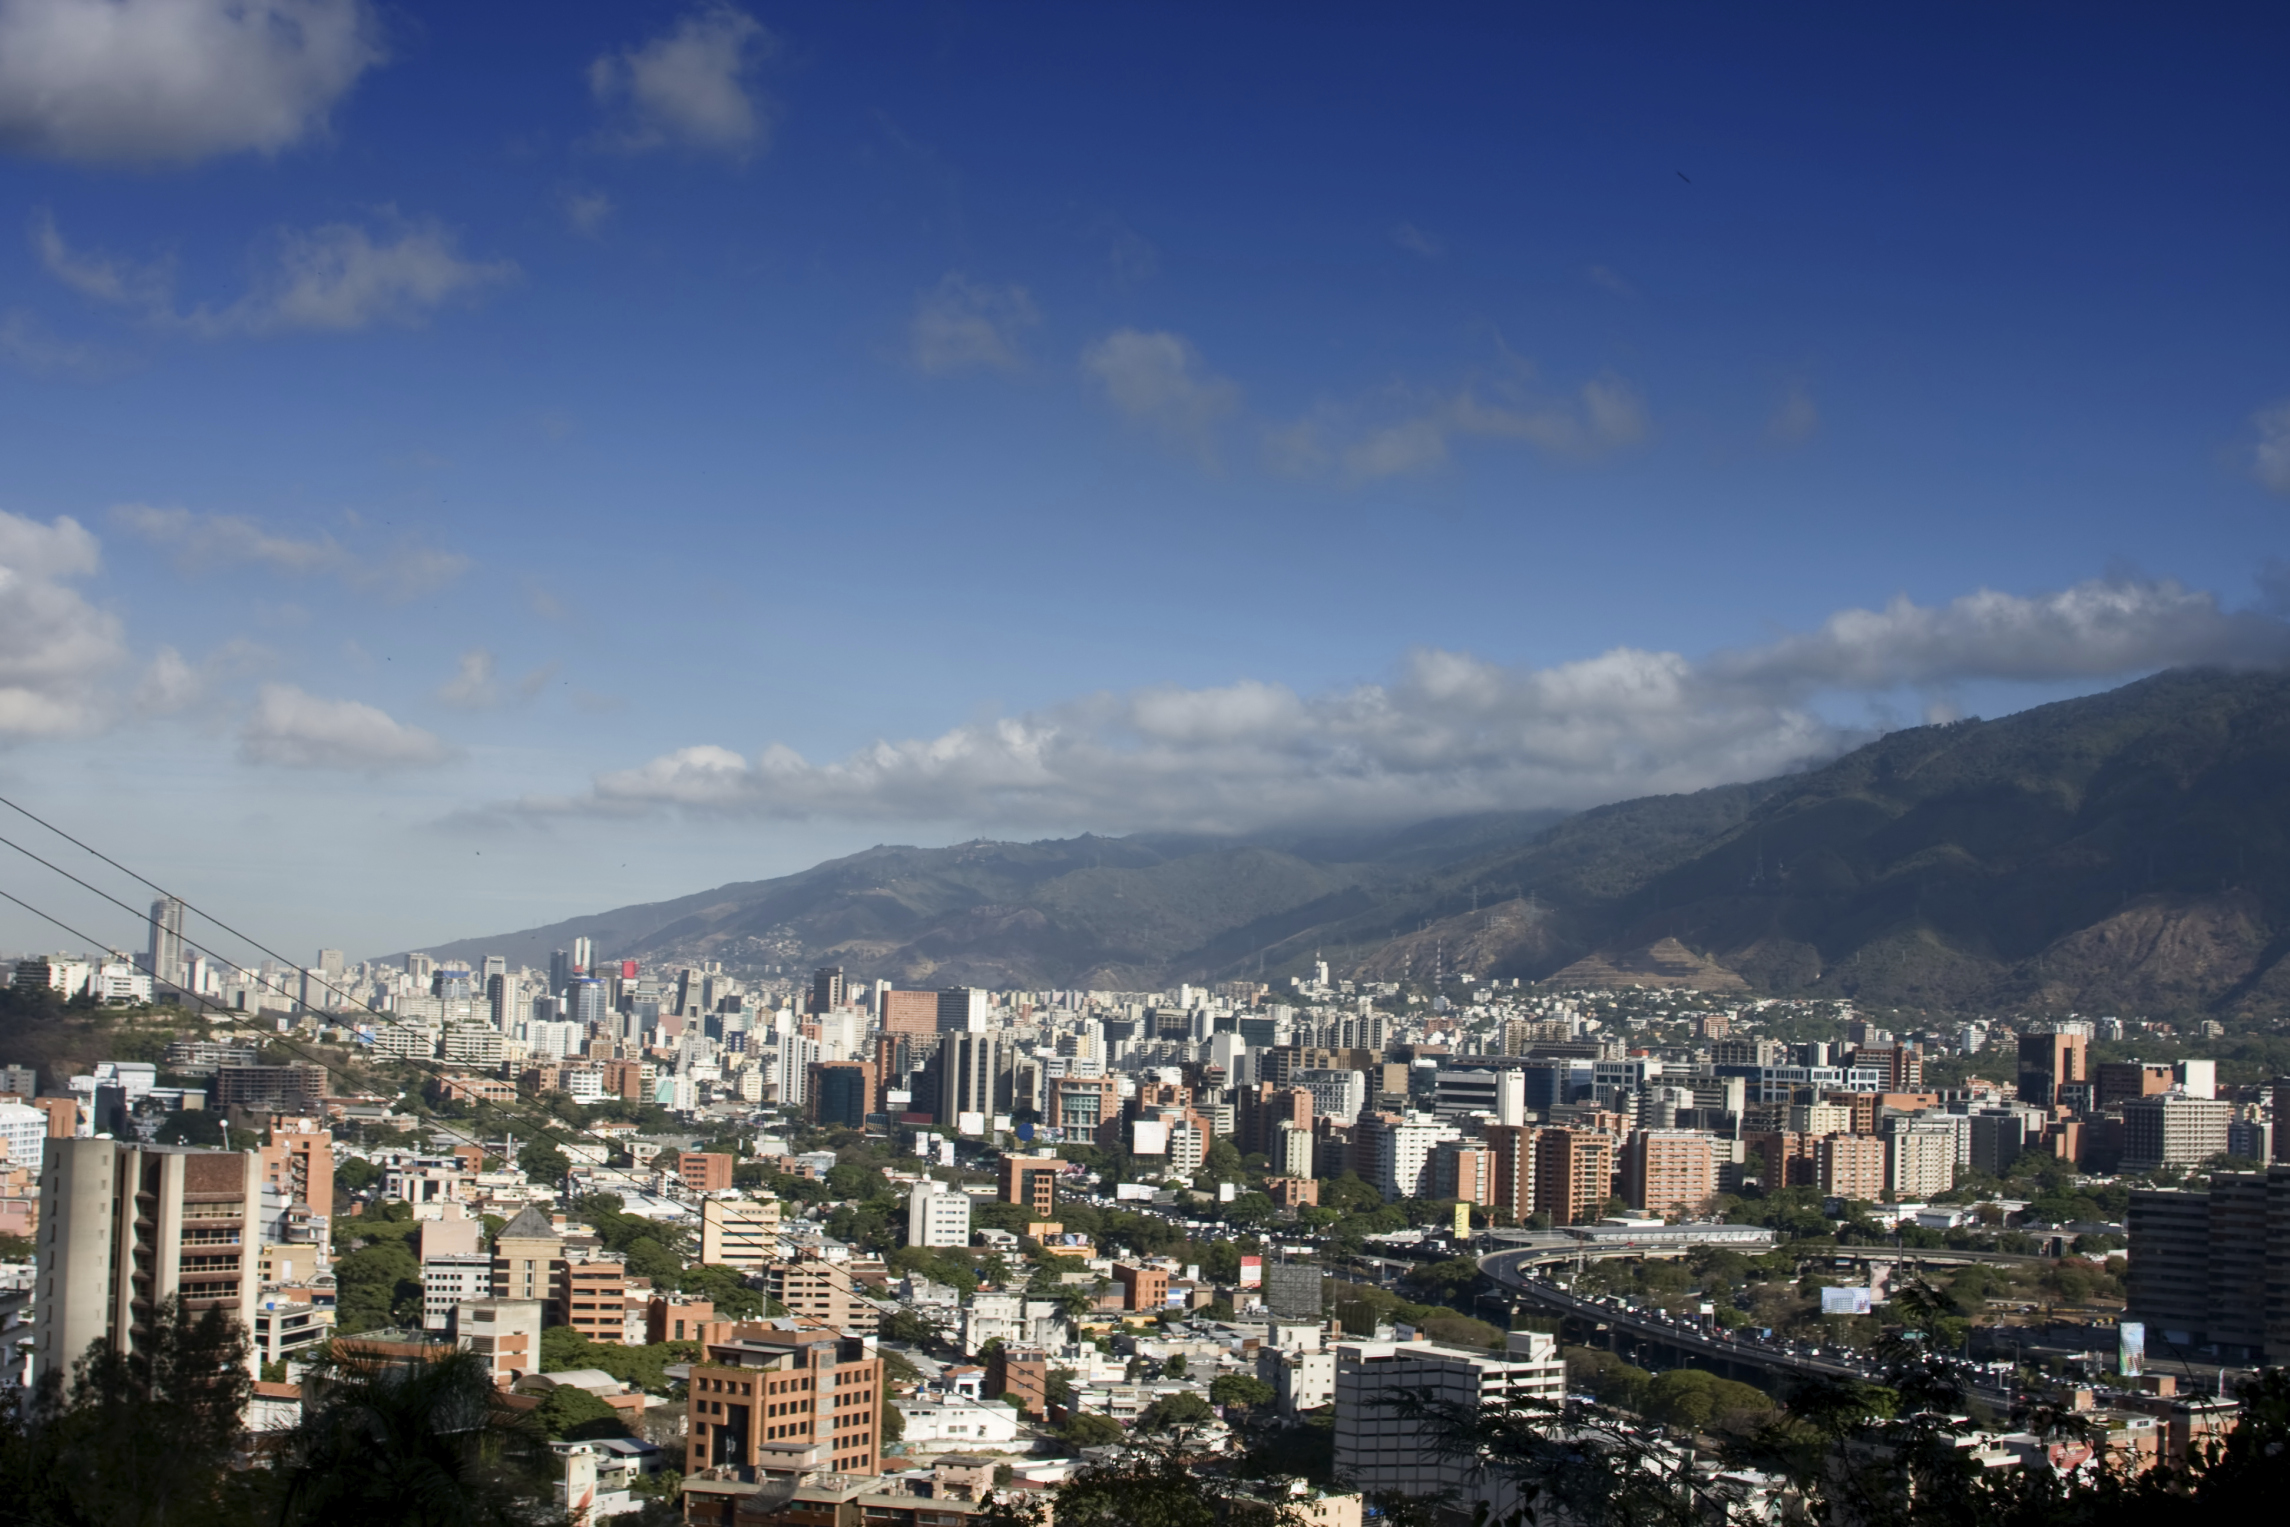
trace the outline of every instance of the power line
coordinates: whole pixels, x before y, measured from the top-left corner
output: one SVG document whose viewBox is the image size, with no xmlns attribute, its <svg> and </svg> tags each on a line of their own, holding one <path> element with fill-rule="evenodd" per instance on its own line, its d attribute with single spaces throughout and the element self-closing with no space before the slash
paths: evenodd
<svg viewBox="0 0 2290 1527">
<path fill-rule="evenodd" d="M 12 849 L 57 874 L 62 876 L 122 910 L 134 915 L 135 908 L 69 871 L 10 839 L 0 836 L 0 844 Z M 0 797 L 0 803 L 8 806 L 79 847 L 163 895 L 169 894 L 160 887 L 120 865 L 114 860 L 56 828 L 13 802 Z M 527 1117 L 514 1114 L 504 1105 L 472 1094 L 470 1100 L 477 1105 L 490 1108 L 528 1126 L 532 1131 L 561 1145 L 573 1143 Z M 104 943 L 69 927 L 53 917 L 10 895 L 11 900 L 89 943 L 102 948 Z M 605 1147 L 608 1157 L 615 1144 L 583 1126 L 562 1126 L 574 1129 L 594 1143 Z M 439 1074 L 447 1074 L 446 1069 L 435 1062 L 408 1057 L 393 1057 L 408 1065 L 436 1067 Z M 217 959 L 223 958 L 210 948 L 184 935 L 183 942 L 190 947 Z M 282 1038 L 278 1043 L 323 1065 L 323 1059 Z M 377 1018 L 388 1018 L 387 1014 L 365 1002 L 352 998 L 359 1008 Z M 211 1002 L 201 993 L 188 993 L 198 1002 L 217 1011 L 232 1012 Z M 237 934 L 256 947 L 280 959 L 286 958 L 244 934 Z M 202 910 L 199 915 L 227 931 L 238 932 Z M 347 996 L 342 990 L 320 979 L 321 986 L 338 996 Z M 185 908 L 193 910 L 188 902 L 184 902 Z"/>
<path fill-rule="evenodd" d="M 87 943 L 101 945 L 99 941 L 28 902 L 1 889 L 0 896 Z M 332 1069 L 324 1057 L 287 1038 L 277 1037 L 273 1042 L 325 1069 Z M 511 1122 L 527 1125 L 534 1135 L 567 1146 L 574 1142 L 529 1119 L 510 1114 Z M 186 993 L 205 1008 L 235 1016 L 244 1016 L 237 1010 L 223 1008 L 200 993 Z M 509 1110 L 498 1102 L 472 1095 L 471 1102 L 508 1115 Z M 591 1139 L 610 1148 L 610 1143 L 590 1133 Z M 409 1060 L 406 1064 L 420 1064 Z"/>
</svg>

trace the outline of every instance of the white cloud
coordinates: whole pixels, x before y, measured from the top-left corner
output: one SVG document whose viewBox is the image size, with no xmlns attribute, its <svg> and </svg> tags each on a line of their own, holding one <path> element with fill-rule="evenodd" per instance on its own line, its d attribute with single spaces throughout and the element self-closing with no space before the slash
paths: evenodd
<svg viewBox="0 0 2290 1527">
<path fill-rule="evenodd" d="M 1039 322 L 1039 314 L 1025 288 L 1018 286 L 995 287 L 972 282 L 960 273 L 948 273 L 934 289 L 919 296 L 909 333 L 910 361 L 921 372 L 937 374 L 976 367 L 1010 370 L 1019 366 L 1018 335 Z"/>
<path fill-rule="evenodd" d="M 1428 259 L 1438 259 L 1446 253 L 1444 241 L 1410 223 L 1402 221 L 1391 232 L 1392 241 L 1401 248 Z"/>
<path fill-rule="evenodd" d="M 1324 408 L 1302 420 L 1266 431 L 1266 457 L 1274 469 L 1305 476 L 1333 470 L 1357 482 L 1434 469 L 1450 460 L 1451 442 L 1460 437 L 1523 441 L 1555 456 L 1588 460 L 1643 439 L 1650 429 L 1643 402 L 1628 383 L 1609 377 L 1584 383 L 1572 400 L 1537 397 L 1515 382 L 1498 383 L 1493 402 L 1472 385 L 1448 395 L 1427 395 L 1401 390 L 1377 400 L 1387 417 L 1363 423 L 1368 407 Z"/>
<path fill-rule="evenodd" d="M 1165 331 L 1147 332 L 1126 328 L 1113 332 L 1083 353 L 1082 366 L 1105 387 L 1110 402 L 1129 419 L 1154 428 L 1172 443 L 1199 455 L 1205 464 L 1214 464 L 1217 428 L 1239 405 L 1239 388 L 1229 380 L 1204 371 L 1196 349 L 1184 337 Z"/>
<path fill-rule="evenodd" d="M 129 698 L 133 711 L 146 716 L 178 714 L 214 696 L 220 683 L 274 666 L 277 655 L 268 648 L 241 638 L 233 638 L 213 650 L 195 666 L 175 647 L 165 644 L 156 649 Z"/>
<path fill-rule="evenodd" d="M 331 107 L 384 55 L 374 10 L 362 0 L 0 0 L 0 150 L 85 162 L 186 163 L 243 150 L 274 154 L 324 130 Z"/>
<path fill-rule="evenodd" d="M 34 315 L 20 308 L 0 313 L 0 358 L 24 371 L 37 375 L 99 376 L 113 369 L 113 364 L 92 347 L 55 338 Z"/>
<path fill-rule="evenodd" d="M 450 756 L 450 748 L 434 734 L 397 721 L 376 707 L 361 702 L 318 698 L 292 685 L 272 683 L 261 687 L 254 710 L 240 731 L 240 756 L 245 762 L 303 768 L 375 771 L 438 764 Z"/>
<path fill-rule="evenodd" d="M 777 44 L 769 32 L 743 11 L 724 2 L 703 5 L 680 20 L 672 30 L 639 46 L 597 58 L 590 66 L 589 81 L 596 102 L 619 115 L 607 141 L 632 152 L 675 144 L 745 158 L 768 148 L 769 117 L 750 77 Z"/>
<path fill-rule="evenodd" d="M 2284 400 L 2254 414 L 2252 420 L 2257 436 L 2253 451 L 2252 470 L 2258 481 L 2275 492 L 2290 494 L 2290 400 Z"/>
<path fill-rule="evenodd" d="M 105 675 L 126 657 L 118 618 L 88 602 L 69 582 L 96 573 L 101 555 L 97 538 L 68 516 L 46 524 L 0 510 L 0 740 L 84 732 L 100 724 L 104 707 L 100 685 Z"/>
<path fill-rule="evenodd" d="M 1088 695 L 1029 714 L 974 722 L 931 738 L 877 742 L 842 759 L 817 764 L 776 743 L 752 758 L 716 743 L 688 746 L 595 779 L 585 796 L 519 802 L 526 814 L 633 814 L 663 809 L 767 818 L 817 817 L 1053 830 L 1250 829 L 1291 821 L 1402 820 L 1470 810 L 1582 805 L 1769 775 L 1831 756 L 1867 734 L 1823 718 L 1811 702 L 1825 693 L 1879 697 L 1897 688 L 2002 679 L 2059 682 L 2117 677 L 2178 663 L 2290 660 L 2290 625 L 2221 610 L 2214 599 L 2169 584 L 2114 581 L 2027 598 L 1984 591 L 1942 606 L 1842 612 L 1814 632 L 1696 662 L 1676 653 L 1623 648 L 1555 668 L 1517 669 L 1448 650 L 1410 653 L 1392 678 L 1311 695 L 1252 679 L 1207 689 L 1160 688 Z"/>
<path fill-rule="evenodd" d="M 289 577 L 332 576 L 353 588 L 398 601 L 433 592 L 462 575 L 470 565 L 468 557 L 406 540 L 378 553 L 357 553 L 326 534 L 303 538 L 273 534 L 245 516 L 197 513 L 183 508 L 125 504 L 111 510 L 114 521 L 142 540 L 171 549 L 178 568 L 194 575 L 234 566 L 258 566 Z"/>
<path fill-rule="evenodd" d="M 432 220 L 391 218 L 392 231 L 379 239 L 361 227 L 344 223 L 278 233 L 271 257 L 249 292 L 226 306 L 200 305 L 182 314 L 175 310 L 174 273 L 169 262 L 143 263 L 72 249 L 45 212 L 35 216 L 32 237 L 47 269 L 60 281 L 94 300 L 134 310 L 155 326 L 212 338 L 239 334 L 268 335 L 294 331 L 351 332 L 382 324 L 418 326 L 443 305 L 515 279 L 520 271 L 513 261 L 471 261 L 459 256 L 452 235 Z"/>
<path fill-rule="evenodd" d="M 605 192 L 569 194 L 564 200 L 564 209 L 568 222 L 579 233 L 592 237 L 596 235 L 615 209 L 613 199 Z"/>
<path fill-rule="evenodd" d="M 1939 606 L 1921 606 L 1898 596 L 1883 609 L 1839 611 L 1816 630 L 1783 638 L 1762 647 L 1718 654 L 1705 667 L 1710 680 L 1767 691 L 1824 688 L 1866 690 L 1943 685 L 1967 680 L 2046 681 L 2098 680 L 2169 665 L 2274 663 L 2290 659 L 2290 627 L 2260 614 L 2224 611 L 2215 596 L 2168 581 L 2113 579 L 2086 582 L 2058 592 L 2023 597 L 1984 589 Z"/>
<path fill-rule="evenodd" d="M 1638 294 L 1637 290 L 1624 276 L 1607 266 L 1594 264 L 1587 269 L 1586 274 L 1593 284 L 1614 295 L 1626 298 L 1635 298 Z"/>
<path fill-rule="evenodd" d="M 1820 420 L 1818 408 L 1810 394 L 1800 383 L 1792 386 L 1767 422 L 1766 433 L 1769 440 L 1779 445 L 1796 445 L 1808 440 L 1818 431 Z"/>
<path fill-rule="evenodd" d="M 203 676 L 172 646 L 163 645 L 158 648 L 140 680 L 132 698 L 135 709 L 142 713 L 156 715 L 174 714 L 189 708 L 205 697 L 206 687 Z"/>
<path fill-rule="evenodd" d="M 487 709 L 499 705 L 501 697 L 496 677 L 496 658 L 485 648 L 473 648 L 461 655 L 456 675 L 437 691 L 437 697 L 446 704 L 465 709 Z"/>
</svg>

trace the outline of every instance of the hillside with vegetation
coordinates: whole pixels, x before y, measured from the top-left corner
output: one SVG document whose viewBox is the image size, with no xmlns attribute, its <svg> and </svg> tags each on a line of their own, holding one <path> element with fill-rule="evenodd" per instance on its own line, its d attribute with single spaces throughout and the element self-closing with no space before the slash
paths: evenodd
<svg viewBox="0 0 2290 1527">
<path fill-rule="evenodd" d="M 1153 989 L 1180 981 L 1289 974 L 1322 953 L 1342 971 L 1380 980 L 1448 973 L 1685 985 L 1942 1009 L 2013 1007 L 2282 1016 L 2290 999 L 2290 679 L 2279 673 L 2183 670 L 1999 719 L 1898 731 L 1807 774 L 1601 807 L 1558 820 L 1529 812 L 1443 820 L 1398 831 L 1224 839 L 1153 836 L 876 848 L 793 875 L 434 949 L 445 958 L 497 953 L 537 966 L 576 935 L 595 939 L 600 954 L 658 960 L 720 959 L 732 968 L 827 963 L 906 984 Z"/>
</svg>

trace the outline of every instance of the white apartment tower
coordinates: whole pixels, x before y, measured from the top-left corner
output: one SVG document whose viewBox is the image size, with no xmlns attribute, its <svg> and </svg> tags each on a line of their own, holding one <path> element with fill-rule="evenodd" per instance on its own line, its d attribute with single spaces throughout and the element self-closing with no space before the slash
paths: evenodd
<svg viewBox="0 0 2290 1527">
<path fill-rule="evenodd" d="M 969 1241 L 971 1204 L 968 1195 L 948 1184 L 934 1179 L 926 1179 L 917 1184 L 910 1195 L 909 1206 L 908 1245 L 918 1247 L 959 1248 L 967 1246 Z"/>
</svg>

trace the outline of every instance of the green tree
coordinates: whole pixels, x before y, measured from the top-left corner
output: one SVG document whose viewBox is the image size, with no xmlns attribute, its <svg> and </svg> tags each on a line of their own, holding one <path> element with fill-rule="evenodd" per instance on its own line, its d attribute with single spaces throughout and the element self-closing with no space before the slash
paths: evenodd
<svg viewBox="0 0 2290 1527">
<path fill-rule="evenodd" d="M 530 1500 L 545 1495 L 547 1454 L 539 1427 L 506 1406 L 481 1356 L 458 1350 L 415 1362 L 365 1360 L 335 1352 L 305 1382 L 305 1418 L 285 1439 L 275 1465 L 283 1498 L 280 1527 L 352 1527 L 507 1527 L 531 1521 Z"/>
<path fill-rule="evenodd" d="M 1162 1366 L 1162 1371 L 1165 1376 L 1174 1379 L 1183 1379 L 1187 1370 L 1187 1359 L 1181 1352 L 1167 1357 Z"/>
<path fill-rule="evenodd" d="M 595 1395 L 570 1384 L 559 1384 L 546 1396 L 532 1414 L 532 1421 L 551 1439 L 574 1441 L 627 1436 L 629 1430 L 619 1413 Z"/>
<path fill-rule="evenodd" d="M 1201 1425 L 1215 1419 L 1207 1401 L 1191 1391 L 1179 1391 L 1156 1400 L 1141 1413 L 1136 1424 L 1139 1431 L 1146 1433 L 1176 1432 Z"/>
<path fill-rule="evenodd" d="M 1119 1424 L 1108 1417 L 1093 1413 L 1077 1411 L 1073 1413 L 1061 1431 L 1061 1437 L 1069 1445 L 1077 1449 L 1113 1444 L 1123 1440 L 1125 1433 Z"/>
<path fill-rule="evenodd" d="M 344 1334 L 352 1334 L 418 1318 L 422 1307 L 421 1267 L 403 1238 L 376 1241 L 337 1260 L 335 1267 L 337 1291 L 337 1329 Z"/>
<path fill-rule="evenodd" d="M 683 1269 L 683 1260 L 652 1236 L 640 1236 L 631 1242 L 625 1250 L 627 1274 L 648 1278 L 657 1288 L 675 1287 Z"/>
<path fill-rule="evenodd" d="M 518 1154 L 518 1165 L 527 1176 L 540 1181 L 553 1183 L 560 1182 L 570 1172 L 570 1162 L 563 1152 L 544 1140 L 535 1140 L 523 1147 Z"/>
<path fill-rule="evenodd" d="M 1255 1378 L 1242 1374 L 1220 1374 L 1210 1383 L 1209 1398 L 1215 1405 L 1254 1408 L 1271 1403 L 1277 1396 L 1273 1387 Z"/>
<path fill-rule="evenodd" d="M 0 1421 L 0 1513 L 10 1520 L 55 1527 L 134 1527 L 227 1521 L 245 1507 L 230 1468 L 239 1443 L 240 1416 L 250 1392 L 245 1338 L 220 1308 L 194 1317 L 172 1298 L 157 1308 L 147 1337 L 125 1352 L 100 1339 L 75 1364 L 68 1385 L 56 1374 L 41 1384 L 24 1414 L 9 1405 Z"/>
<path fill-rule="evenodd" d="M 223 1147 L 226 1142 L 225 1126 L 220 1116 L 202 1109 L 171 1112 L 161 1125 L 155 1137 L 157 1143 L 164 1144 Z"/>
</svg>

